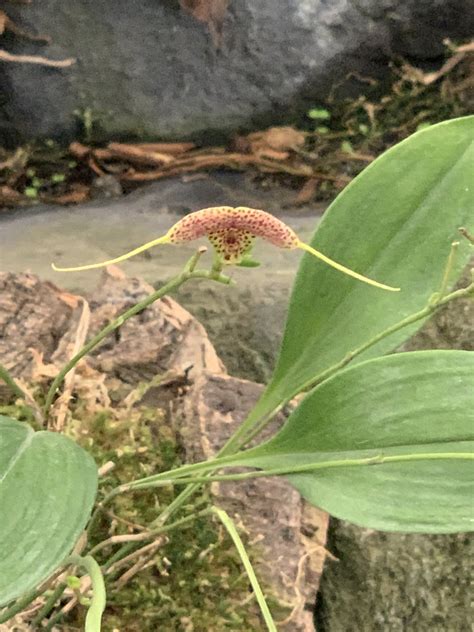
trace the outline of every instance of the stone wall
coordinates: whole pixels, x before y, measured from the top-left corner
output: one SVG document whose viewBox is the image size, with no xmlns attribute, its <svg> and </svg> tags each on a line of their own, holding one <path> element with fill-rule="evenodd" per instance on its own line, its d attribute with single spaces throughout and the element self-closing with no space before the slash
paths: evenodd
<svg viewBox="0 0 474 632">
<path fill-rule="evenodd" d="M 31 6 L 2 6 L 23 29 L 51 36 L 51 44 L 44 46 L 9 33 L 2 37 L 1 46 L 13 54 L 39 54 L 53 59 L 76 58 L 76 64 L 63 69 L 16 63 L 0 63 L 0 145 L 40 137 L 54 137 L 66 141 L 85 128 L 97 138 L 217 138 L 237 129 L 256 128 L 290 119 L 323 99 L 333 84 L 351 71 L 383 77 L 388 59 L 399 54 L 421 63 L 435 59 L 443 53 L 443 37 L 468 38 L 474 30 L 474 0 L 237 0 L 230 1 L 222 23 L 222 36 L 216 39 L 209 28 L 181 9 L 178 0 L 35 0 Z"/>
</svg>

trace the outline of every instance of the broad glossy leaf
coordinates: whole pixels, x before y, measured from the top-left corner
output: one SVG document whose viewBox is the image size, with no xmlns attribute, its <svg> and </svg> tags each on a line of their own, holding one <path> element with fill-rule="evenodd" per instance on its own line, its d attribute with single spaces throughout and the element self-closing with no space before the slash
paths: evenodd
<svg viewBox="0 0 474 632">
<path fill-rule="evenodd" d="M 66 437 L 57 433 L 43 431 L 35 433 L 30 427 L 11 418 L 0 416 L 0 605 L 4 605 L 34 587 L 49 576 L 70 552 L 89 518 L 97 490 L 97 469 L 93 460 L 83 449 Z"/>
<path fill-rule="evenodd" d="M 474 230 L 474 177 L 474 116 L 441 123 L 419 132 L 387 151 L 362 172 L 336 199 L 325 214 L 311 243 L 317 249 L 355 270 L 382 282 L 401 287 L 400 293 L 386 292 L 366 285 L 341 274 L 310 256 L 304 254 L 293 290 L 283 342 L 274 376 L 252 416 L 259 418 L 300 390 L 303 384 L 384 329 L 424 307 L 430 295 L 439 288 L 451 241 L 459 238 L 458 227 L 466 226 Z M 419 323 L 380 342 L 356 360 L 379 356 L 396 347 L 423 323 Z M 453 273 L 453 282 L 470 258 L 468 240 L 462 240 Z"/>
<path fill-rule="evenodd" d="M 264 469 L 287 468 L 318 464 L 320 468 L 307 473 L 289 475 L 288 479 L 309 501 L 336 516 L 363 526 L 384 530 L 423 532 L 448 532 L 473 530 L 474 524 L 474 353 L 459 351 L 425 351 L 392 355 L 359 364 L 340 373 L 313 390 L 290 416 L 282 430 L 267 443 L 242 453 L 226 465 L 250 465 Z M 362 462 L 372 459 L 372 464 Z"/>
</svg>

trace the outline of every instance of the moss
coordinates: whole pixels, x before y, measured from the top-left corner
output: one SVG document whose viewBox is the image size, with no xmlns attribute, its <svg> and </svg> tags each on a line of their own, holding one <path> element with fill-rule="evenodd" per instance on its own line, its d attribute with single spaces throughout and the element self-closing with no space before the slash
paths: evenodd
<svg viewBox="0 0 474 632">
<path fill-rule="evenodd" d="M 23 404 L 19 403 L 11 404 L 3 404 L 0 400 L 0 415 L 8 416 L 8 417 L 29 423 L 32 427 L 37 427 L 32 410 L 27 406 Z"/>
<path fill-rule="evenodd" d="M 220 525 L 207 516 L 201 516 L 191 523 L 168 533 L 163 544 L 141 572 L 119 589 L 113 581 L 108 585 L 108 599 L 103 628 L 104 632 L 115 630 L 143 632 L 160 629 L 200 632 L 227 630 L 258 631 L 262 629 L 258 614 L 248 605 L 249 593 L 248 581 L 232 543 Z M 145 407 L 135 408 L 128 412 L 109 410 L 101 410 L 91 415 L 83 411 L 80 402 L 74 411 L 70 432 L 94 457 L 99 465 L 112 459 L 117 465 L 104 479 L 100 488 L 103 493 L 131 479 L 170 469 L 180 464 L 180 449 L 162 411 Z M 103 515 L 91 536 L 92 545 L 114 535 L 131 532 L 126 522 L 146 526 L 174 498 L 176 491 L 170 487 L 121 495 L 110 504 L 109 513 Z M 176 518 L 182 517 L 197 509 L 201 509 L 208 499 L 204 489 Z M 76 609 L 64 623 L 64 631 L 70 626 L 80 625 L 84 615 L 83 609 Z M 109 549 L 97 556 L 99 563 L 104 563 L 114 550 Z"/>
</svg>

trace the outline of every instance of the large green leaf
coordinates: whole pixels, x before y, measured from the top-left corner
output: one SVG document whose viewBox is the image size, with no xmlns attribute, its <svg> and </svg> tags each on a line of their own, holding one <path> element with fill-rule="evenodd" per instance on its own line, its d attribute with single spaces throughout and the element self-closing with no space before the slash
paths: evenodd
<svg viewBox="0 0 474 632">
<path fill-rule="evenodd" d="M 50 575 L 70 552 L 89 518 L 97 490 L 97 469 L 93 460 L 84 450 L 65 436 L 50 432 L 35 432 L 28 426 L 8 417 L 0 416 L 0 605 L 4 605 L 35 586 Z"/>
<path fill-rule="evenodd" d="M 392 355 L 365 362 L 345 370 L 313 390 L 290 416 L 282 430 L 267 443 L 225 460 L 226 465 L 246 465 L 267 469 L 317 466 L 312 471 L 287 476 L 291 483 L 312 503 L 339 517 L 363 526 L 385 530 L 424 532 L 448 532 L 474 530 L 474 353 L 459 351 L 424 351 Z"/>
<path fill-rule="evenodd" d="M 399 294 L 373 288 L 341 274 L 307 254 L 303 256 L 292 295 L 282 347 L 274 376 L 252 415 L 253 419 L 259 418 L 300 390 L 301 386 L 321 371 L 339 360 L 347 353 L 404 317 L 424 307 L 429 296 L 439 287 L 451 242 L 459 237 L 458 226 L 474 227 L 473 175 L 474 155 L 474 116 L 441 123 L 419 132 L 387 151 L 367 168 L 340 194 L 327 211 L 311 243 L 314 247 L 355 270 L 382 282 L 401 287 Z M 379 356 L 396 347 L 418 327 L 419 323 L 382 341 L 357 359 Z M 453 271 L 453 280 L 469 260 L 469 245 L 465 239 L 460 248 Z"/>
</svg>

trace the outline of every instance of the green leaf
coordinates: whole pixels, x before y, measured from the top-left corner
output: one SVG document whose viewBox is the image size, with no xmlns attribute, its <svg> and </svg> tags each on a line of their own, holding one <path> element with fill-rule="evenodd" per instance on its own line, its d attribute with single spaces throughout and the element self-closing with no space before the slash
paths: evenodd
<svg viewBox="0 0 474 632">
<path fill-rule="evenodd" d="M 348 140 L 344 140 L 341 144 L 341 151 L 343 151 L 345 153 L 352 154 L 354 153 L 354 149 L 352 145 Z"/>
<path fill-rule="evenodd" d="M 29 187 L 26 187 L 24 190 L 24 195 L 29 198 L 34 199 L 38 197 L 38 189 L 33 186 Z"/>
<path fill-rule="evenodd" d="M 4 605 L 34 587 L 49 576 L 60 564 L 70 552 L 87 522 L 94 502 L 97 488 L 97 468 L 92 458 L 81 448 L 70 439 L 57 433 L 43 431 L 36 433 L 28 426 L 8 417 L 0 416 L 0 605 Z"/>
<path fill-rule="evenodd" d="M 267 443 L 223 460 L 226 466 L 243 465 L 269 470 L 314 467 L 311 471 L 286 476 L 307 500 L 336 516 L 366 527 L 395 531 L 441 533 L 474 530 L 473 482 L 474 474 L 474 353 L 459 351 L 423 351 L 393 355 L 364 362 L 340 373 L 313 390 L 290 416 L 282 430 Z"/>
<path fill-rule="evenodd" d="M 51 176 L 50 181 L 55 184 L 64 182 L 66 178 L 65 174 L 63 173 L 53 173 Z"/>
<path fill-rule="evenodd" d="M 307 114 L 309 118 L 317 120 L 327 120 L 331 118 L 331 115 L 329 111 L 323 108 L 314 108 L 309 110 Z"/>
<path fill-rule="evenodd" d="M 366 285 L 337 272 L 308 254 L 303 256 L 292 294 L 283 342 L 273 377 L 250 419 L 257 420 L 297 393 L 308 380 L 343 358 L 347 353 L 403 318 L 423 308 L 431 294 L 439 288 L 452 241 L 458 238 L 458 226 L 474 227 L 473 198 L 474 116 L 441 123 L 419 132 L 387 151 L 362 172 L 336 199 L 325 214 L 310 244 L 344 265 L 384 283 L 401 287 L 400 293 L 386 292 Z M 380 356 L 395 348 L 421 325 L 421 321 L 376 344 L 357 360 Z M 462 239 L 453 269 L 453 281 L 469 260 L 469 243 Z"/>
</svg>

